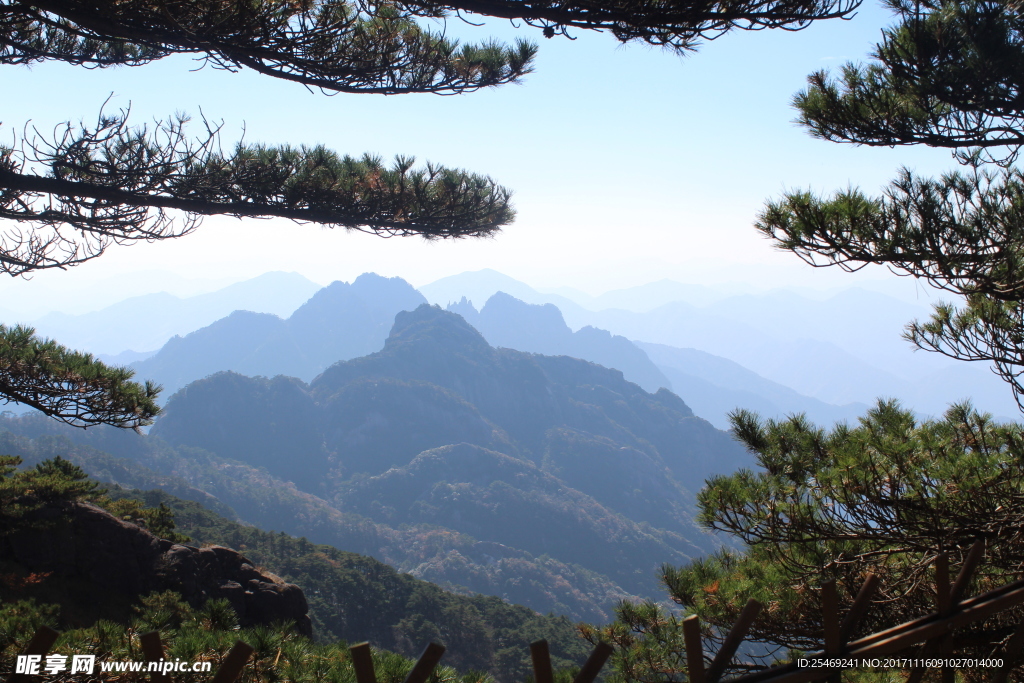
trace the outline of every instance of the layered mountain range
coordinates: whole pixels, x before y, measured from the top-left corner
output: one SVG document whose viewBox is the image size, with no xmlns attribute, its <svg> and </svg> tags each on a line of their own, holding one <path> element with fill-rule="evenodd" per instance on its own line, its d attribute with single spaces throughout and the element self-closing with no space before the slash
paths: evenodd
<svg viewBox="0 0 1024 683">
<path fill-rule="evenodd" d="M 274 314 L 237 310 L 207 326 L 183 336 L 174 336 L 153 356 L 132 364 L 139 376 L 154 380 L 163 385 L 167 396 L 192 381 L 219 371 L 229 370 L 250 375 L 289 375 L 309 381 L 332 363 L 380 350 L 398 311 L 411 310 L 426 302 L 425 298 L 404 280 L 364 274 L 351 283 L 336 282 L 319 290 L 288 317 L 283 319 Z"/>
<path fill-rule="evenodd" d="M 380 351 L 332 364 L 308 383 L 283 371 L 302 367 L 307 375 L 331 355 L 352 354 L 375 343 L 384 307 L 416 303 L 416 292 L 403 281 L 366 276 L 352 284 L 325 288 L 287 320 L 239 313 L 170 344 L 146 363 L 174 369 L 185 382 L 220 360 L 242 370 L 261 357 L 278 359 L 283 372 L 270 378 L 223 370 L 188 384 L 173 396 L 148 437 L 103 429 L 76 433 L 37 419 L 7 419 L 5 427 L 32 437 L 54 432 L 135 462 L 160 475 L 180 478 L 176 494 L 212 496 L 244 521 L 374 556 L 413 574 L 456 589 L 495 594 L 544 612 L 553 611 L 592 621 L 606 621 L 616 600 L 629 597 L 661 597 L 655 571 L 664 562 L 681 563 L 714 550 L 720 542 L 693 523 L 694 495 L 706 477 L 750 464 L 750 457 L 730 436 L 697 417 L 679 397 L 663 387 L 652 393 L 626 379 L 621 372 L 573 357 L 536 354 L 493 346 L 458 314 L 422 303 L 396 315 Z M 233 337 L 214 335 L 217 326 L 237 326 Z M 393 293 L 365 302 L 365 291 Z M 626 341 L 597 333 L 596 338 L 620 345 Z M 361 314 L 365 324 L 347 324 Z"/>
<path fill-rule="evenodd" d="M 170 339 L 157 353 L 131 364 L 141 376 L 161 383 L 167 396 L 192 381 L 226 369 L 252 376 L 285 374 L 309 381 L 333 362 L 349 359 L 381 349 L 397 312 L 413 309 L 427 299 L 404 280 L 365 274 L 350 283 L 336 282 L 322 289 L 287 318 L 240 310 L 192 333 Z M 626 378 L 652 393 L 665 386 L 681 396 L 697 413 L 722 430 L 728 428 L 727 412 L 744 406 L 770 416 L 803 412 L 821 424 L 854 419 L 867 408 L 859 403 L 837 406 L 803 395 L 782 384 L 768 380 L 726 358 L 693 349 L 645 344 L 587 325 L 574 332 L 566 322 L 560 309 L 552 304 L 531 304 L 499 291 L 478 311 L 465 297 L 446 306 L 472 324 L 492 345 L 548 355 L 567 355 L 621 370 Z"/>
</svg>

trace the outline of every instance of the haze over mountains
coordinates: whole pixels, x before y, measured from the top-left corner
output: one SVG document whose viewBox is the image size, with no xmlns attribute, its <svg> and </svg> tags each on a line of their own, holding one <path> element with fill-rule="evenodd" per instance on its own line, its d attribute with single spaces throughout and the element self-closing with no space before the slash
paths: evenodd
<svg viewBox="0 0 1024 683">
<path fill-rule="evenodd" d="M 239 309 L 287 317 L 321 287 L 296 273 L 272 272 L 208 293 L 183 298 L 163 292 L 131 297 L 96 312 L 77 315 L 54 312 L 30 321 L 38 333 L 59 340 L 66 346 L 114 357 L 129 351 L 142 353 L 156 351 L 175 335 L 183 335 L 208 325 Z M 4 322 L 21 322 L 23 317 L 9 314 L 3 318 Z M 137 359 L 127 354 L 118 359 L 124 364 Z"/>
<path fill-rule="evenodd" d="M 1004 419 L 1015 419 L 1016 408 L 1004 384 L 981 365 L 957 362 L 911 349 L 899 336 L 905 322 L 928 315 L 927 306 L 856 288 L 815 297 L 784 291 L 754 293 L 739 287 L 720 289 L 663 281 L 593 297 L 564 287 L 560 293 L 544 293 L 494 271 L 484 270 L 443 278 L 392 306 L 386 295 L 379 305 L 368 301 L 378 295 L 365 290 L 361 306 L 377 306 L 376 331 L 359 344 L 323 342 L 319 350 L 295 348 L 321 332 L 328 334 L 327 318 L 342 310 L 311 312 L 305 328 L 300 320 L 275 322 L 271 316 L 286 318 L 319 287 L 297 274 L 272 273 L 204 295 L 184 298 L 148 294 L 81 317 L 52 314 L 35 323 L 42 333 L 117 363 L 131 363 L 166 386 L 165 397 L 189 381 L 226 368 L 249 374 L 290 374 L 309 380 L 330 363 L 381 348 L 394 315 L 425 300 L 457 310 L 495 344 L 528 351 L 572 355 L 617 368 L 649 391 L 667 385 L 718 427 L 727 427 L 726 412 L 743 405 L 769 416 L 803 411 L 819 423 L 854 418 L 879 397 L 896 397 L 923 415 L 938 415 L 952 402 L 970 397 L 978 407 Z M 488 301 L 497 291 L 531 304 L 554 304 L 558 311 L 532 314 L 529 328 L 521 310 L 496 302 L 484 313 Z M 159 361 L 139 362 L 155 354 L 175 333 L 183 337 L 206 326 L 206 343 L 170 344 Z M 652 357 L 652 348 L 632 349 L 626 340 L 684 350 Z M 234 309 L 269 314 L 261 317 L 243 313 L 225 320 Z M 191 363 L 196 367 L 178 377 L 174 368 Z M 345 323 L 351 329 L 365 326 L 354 318 Z M 4 322 L 24 322 L 24 317 L 4 317 Z M 276 340 L 263 339 L 273 329 Z"/>
<path fill-rule="evenodd" d="M 162 384 L 168 396 L 187 384 L 223 369 L 247 375 L 287 375 L 310 381 L 333 362 L 358 357 L 382 348 L 395 315 L 425 302 L 423 295 L 401 279 L 364 274 L 350 284 L 337 282 L 319 291 L 285 320 L 272 315 L 239 311 L 185 336 L 172 338 L 157 354 L 131 364 L 140 376 Z M 475 326 L 492 345 L 548 355 L 564 355 L 583 359 L 622 371 L 626 379 L 653 393 L 663 386 L 676 391 L 717 427 L 728 428 L 727 412 L 743 404 L 771 416 L 804 411 L 813 419 L 830 423 L 839 419 L 853 419 L 866 408 L 861 404 L 835 406 L 802 395 L 713 355 L 678 351 L 653 363 L 649 352 L 625 338 L 588 325 L 573 333 L 554 304 L 528 304 L 499 291 L 479 312 L 465 299 L 447 307 Z"/>
<path fill-rule="evenodd" d="M 172 338 L 153 356 L 132 364 L 140 377 L 151 379 L 163 385 L 167 396 L 190 382 L 222 370 L 230 370 L 249 375 L 288 375 L 309 381 L 331 364 L 380 350 L 398 312 L 413 309 L 425 302 L 423 296 L 403 280 L 385 278 L 372 274 L 364 274 L 351 283 L 336 282 L 318 291 L 285 320 L 275 315 L 240 310 L 186 336 Z"/>
<path fill-rule="evenodd" d="M 452 276 L 419 288 L 430 302 L 445 306 L 464 297 L 478 307 L 496 292 L 503 291 L 531 304 L 555 303 L 571 329 L 591 326 L 637 341 L 700 351 L 733 361 L 765 379 L 811 398 L 838 406 L 853 404 L 844 414 L 858 414 L 878 397 L 896 397 L 923 415 L 939 415 L 952 403 L 970 397 L 978 407 L 1006 420 L 1016 419 L 1017 408 L 1006 386 L 982 364 L 957 362 L 932 353 L 916 352 L 901 337 L 903 326 L 914 319 L 928 318 L 930 306 L 855 287 L 823 297 L 811 297 L 786 290 L 726 294 L 703 287 L 666 281 L 606 294 L 596 298 L 565 290 L 561 293 L 543 293 L 494 271 L 484 270 Z M 588 305 L 602 306 L 612 302 L 622 307 L 591 310 L 564 295 L 569 293 Z M 719 383 L 720 388 L 744 389 Z"/>
</svg>

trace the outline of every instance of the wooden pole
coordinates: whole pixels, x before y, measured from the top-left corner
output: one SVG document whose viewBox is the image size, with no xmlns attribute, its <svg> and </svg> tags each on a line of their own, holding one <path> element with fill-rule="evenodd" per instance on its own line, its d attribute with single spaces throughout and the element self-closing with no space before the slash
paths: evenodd
<svg viewBox="0 0 1024 683">
<path fill-rule="evenodd" d="M 682 621 L 687 660 L 688 676 L 688 683 L 705 683 L 704 655 L 698 615 L 691 615 Z"/>
<path fill-rule="evenodd" d="M 851 638 L 860 620 L 867 612 L 880 579 L 874 574 L 868 574 L 857 595 L 849 611 L 840 626 L 840 639 L 844 646 Z"/>
<path fill-rule="evenodd" d="M 985 548 L 985 543 L 983 539 L 978 539 L 973 544 L 950 591 L 950 603 L 953 607 L 962 600 L 965 593 L 973 576 L 974 571 L 983 557 Z"/>
<path fill-rule="evenodd" d="M 840 639 L 840 624 L 838 614 L 839 609 L 838 602 L 838 597 L 835 580 L 830 580 L 823 583 L 820 588 L 821 593 L 822 615 L 824 634 L 824 645 L 826 654 L 835 655 L 840 653 L 842 646 Z"/>
<path fill-rule="evenodd" d="M 145 662 L 162 662 L 165 658 L 165 652 L 161 640 L 159 631 L 151 631 L 139 635 Z M 170 683 L 170 677 L 161 671 L 151 671 L 151 683 Z"/>
<path fill-rule="evenodd" d="M 973 543 L 952 587 L 949 587 L 948 556 L 943 553 L 936 557 L 936 588 L 938 616 L 943 617 L 948 616 L 959 604 L 970 583 L 974 572 L 984 555 L 984 540 L 978 539 Z M 936 657 L 943 653 L 947 635 L 943 634 L 925 642 L 918 657 L 924 659 Z M 912 670 L 905 683 L 920 683 L 927 671 L 923 666 Z M 943 664 L 940 675 L 943 683 L 952 683 L 956 672 Z"/>
<path fill-rule="evenodd" d="M 439 662 L 444 653 L 446 648 L 439 644 L 431 642 L 426 647 L 418 660 L 406 678 L 404 683 L 425 683 Z"/>
<path fill-rule="evenodd" d="M 902 651 L 908 647 L 1011 608 L 1024 604 L 1024 580 L 1019 580 L 965 601 L 955 607 L 949 616 L 943 617 L 933 614 L 866 636 L 849 644 L 844 655 L 852 659 L 875 658 Z M 833 674 L 834 670 L 810 667 L 800 668 L 795 662 L 744 675 L 730 681 L 730 683 L 799 683 L 819 680 Z M 818 658 L 822 655 L 811 655 L 808 659 Z"/>
<path fill-rule="evenodd" d="M 35 633 L 24 650 L 21 654 L 28 656 L 39 656 L 43 658 L 47 655 L 59 636 L 59 632 L 47 626 L 41 626 Z M 26 683 L 31 679 L 31 675 L 14 673 L 8 679 L 8 683 Z"/>
<path fill-rule="evenodd" d="M 706 672 L 706 683 L 717 683 L 723 674 L 750 627 L 762 608 L 761 603 L 751 598 L 747 602 L 735 624 L 730 631 Z"/>
<path fill-rule="evenodd" d="M 531 643 L 530 648 L 534 674 L 534 679 L 535 683 L 553 683 L 553 671 L 550 658 L 549 647 L 546 640 L 542 639 Z"/>
<path fill-rule="evenodd" d="M 951 600 L 950 602 L 951 591 L 949 571 L 949 559 L 947 554 L 943 553 L 936 556 L 933 561 L 935 573 L 936 587 L 936 605 L 938 613 L 943 615 L 948 614 L 951 608 Z"/>
<path fill-rule="evenodd" d="M 828 580 L 820 586 L 821 594 L 822 614 L 824 637 L 824 646 L 826 654 L 836 656 L 840 654 L 844 644 L 841 640 L 840 629 L 838 595 L 835 580 Z M 841 673 L 828 678 L 829 683 L 841 683 Z"/>
<path fill-rule="evenodd" d="M 245 665 L 255 649 L 240 640 L 235 642 L 222 664 L 213 678 L 211 683 L 233 683 L 241 673 Z"/>
<path fill-rule="evenodd" d="M 601 669 L 614 650 L 612 646 L 607 643 L 599 642 L 594 649 L 575 678 L 573 683 L 592 683 L 597 677 Z"/>
<path fill-rule="evenodd" d="M 349 647 L 357 683 L 377 683 L 375 673 L 371 650 L 369 642 L 363 642 Z"/>
</svg>

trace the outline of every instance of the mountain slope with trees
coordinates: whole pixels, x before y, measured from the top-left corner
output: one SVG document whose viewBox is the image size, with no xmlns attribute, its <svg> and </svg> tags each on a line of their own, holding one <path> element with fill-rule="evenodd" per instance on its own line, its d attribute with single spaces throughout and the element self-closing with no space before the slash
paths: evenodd
<svg viewBox="0 0 1024 683">
<path fill-rule="evenodd" d="M 555 666 L 578 664 L 586 655 L 585 644 L 567 617 L 544 616 L 493 597 L 455 595 L 366 557 L 278 533 L 262 531 L 219 516 L 195 502 L 182 500 L 159 490 L 102 489 L 80 467 L 61 457 L 42 457 L 52 444 L 22 442 L 34 451 L 19 471 L 19 457 L 0 456 L 0 600 L 5 608 L 54 618 L 61 628 L 83 629 L 97 624 L 102 630 L 145 620 L 144 613 L 167 618 L 185 608 L 221 623 L 295 632 L 325 643 L 370 641 L 374 647 L 416 656 L 426 641 L 440 641 L 449 647 L 446 664 L 489 673 L 503 683 L 521 680 L 529 670 L 528 644 L 540 636 L 550 641 Z M 122 472 L 140 468 L 137 464 L 96 452 L 74 455 L 87 465 L 116 462 Z M 4 666 L 12 633 L 8 627 L 0 644 L 0 669 Z M 159 627 L 176 631 L 183 619 L 173 617 Z"/>
</svg>

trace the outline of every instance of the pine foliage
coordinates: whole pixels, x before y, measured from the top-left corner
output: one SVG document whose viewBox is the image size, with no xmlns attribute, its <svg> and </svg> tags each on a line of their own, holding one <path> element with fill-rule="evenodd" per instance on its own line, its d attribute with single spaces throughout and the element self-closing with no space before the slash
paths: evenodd
<svg viewBox="0 0 1024 683">
<path fill-rule="evenodd" d="M 416 234 L 431 239 L 487 235 L 512 220 L 511 193 L 485 177 L 430 164 L 417 169 L 412 158 L 397 157 L 390 166 L 370 154 L 358 159 L 339 155 L 323 147 L 279 147 L 239 144 L 228 154 L 219 149 L 217 131 L 208 129 L 204 140 L 195 142 L 187 136 L 185 117 L 162 122 L 153 129 L 128 127 L 126 111 L 101 117 L 94 127 L 67 126 L 48 140 L 36 136 L 24 141 L 20 150 L 0 149 L 0 218 L 29 223 L 29 230 L 14 229 L 0 236 L 0 271 L 17 276 L 41 269 L 66 268 L 101 255 L 112 244 L 179 237 L 195 229 L 204 215 L 269 218 L 274 217 L 367 231 L 387 236 Z"/>
<path fill-rule="evenodd" d="M 744 551 L 724 550 L 681 567 L 665 566 L 662 578 L 673 600 L 700 617 L 706 642 L 720 643 L 750 597 L 765 605 L 748 636 L 755 644 L 733 668 L 736 672 L 759 668 L 796 653 L 824 649 L 821 584 L 836 580 L 840 614 L 846 613 L 869 572 L 881 580 L 872 605 L 850 640 L 935 612 L 936 597 L 932 561 L 938 553 L 947 553 L 954 576 L 976 538 L 986 540 L 986 555 L 966 595 L 981 593 L 1017 579 L 1024 556 L 1024 426 L 1001 424 L 963 404 L 952 406 L 941 419 L 921 422 L 893 401 L 881 401 L 854 426 L 839 424 L 829 430 L 817 427 L 800 416 L 774 421 L 740 410 L 731 415 L 735 435 L 757 456 L 759 468 L 713 478 L 699 496 L 702 523 L 739 541 Z M 686 660 L 680 619 L 650 604 L 620 606 L 616 623 L 604 632 L 620 644 L 618 671 L 626 681 L 664 680 Z M 957 631 L 957 656 L 1003 656 L 1002 648 L 1022 617 L 1015 609 Z"/>
<path fill-rule="evenodd" d="M 53 341 L 37 338 L 32 328 L 20 326 L 8 327 L 0 324 L 0 402 L 15 401 L 38 409 L 50 416 L 71 425 L 84 426 L 106 423 L 121 427 L 137 428 L 149 424 L 159 411 L 155 400 L 160 387 L 148 382 L 141 384 L 130 381 L 133 373 L 130 369 L 108 366 L 87 354 L 69 350 Z"/>
<path fill-rule="evenodd" d="M 810 87 L 795 98 L 801 121 L 816 136 L 827 140 L 877 146 L 922 144 L 967 152 L 984 150 L 990 159 L 1011 160 L 1024 140 L 1024 108 L 1020 99 L 1024 78 L 1024 21 L 1016 4 L 1007 1 L 955 0 L 916 2 L 909 0 L 886 0 L 901 21 L 886 31 L 869 64 L 848 63 L 836 78 L 821 70 L 809 78 Z M 997 150 L 1009 147 L 1006 155 Z"/>
<path fill-rule="evenodd" d="M 962 360 L 991 363 L 995 372 L 1010 384 L 1019 405 L 1024 408 L 1024 291 L 1021 278 L 1024 250 L 1022 215 L 1024 183 L 1015 162 L 1024 139 L 1021 68 L 1024 63 L 1024 25 L 1018 5 L 1008 0 L 916 2 L 889 0 L 899 22 L 885 33 L 869 64 L 846 64 L 837 78 L 823 71 L 811 75 L 809 88 L 794 98 L 801 121 L 813 135 L 832 141 L 878 146 L 922 144 L 951 150 L 967 168 L 928 180 L 904 169 L 880 197 L 870 197 L 853 188 L 826 198 L 807 191 L 788 192 L 766 206 L 756 226 L 780 248 L 791 251 L 810 264 L 856 270 L 871 264 L 883 264 L 897 274 L 920 278 L 963 299 L 964 305 L 940 304 L 929 321 L 910 323 L 904 336 L 919 348 Z M 985 169 L 992 163 L 1001 168 L 997 173 Z"/>
<path fill-rule="evenodd" d="M 59 456 L 41 461 L 33 467 L 18 469 L 23 461 L 18 457 L 5 455 L 0 457 L 0 536 L 27 528 L 43 528 L 52 523 L 48 518 L 41 519 L 29 514 L 44 507 L 80 501 L 96 504 L 120 519 L 145 528 L 158 537 L 180 543 L 188 541 L 190 537 L 177 532 L 174 512 L 163 501 L 151 507 L 138 499 L 115 494 L 111 498 L 106 490 L 88 476 L 82 468 Z"/>
<path fill-rule="evenodd" d="M 465 46 L 423 27 L 415 21 L 416 14 L 387 3 L 363 7 L 339 0 L 288 2 L 276 0 L 224 3 L 184 0 L 158 6 L 143 1 L 86 3 L 66 0 L 30 5 L 5 1 L 0 28 L 0 62 L 21 65 L 50 59 L 91 66 L 138 65 L 173 54 L 197 54 L 216 67 L 231 70 L 246 69 L 330 91 L 392 94 L 416 92 L 457 93 L 516 81 L 529 71 L 536 48 L 523 40 L 508 48 L 493 42 Z"/>
<path fill-rule="evenodd" d="M 465 12 L 517 20 L 542 28 L 546 37 L 563 34 L 569 29 L 609 31 L 621 42 L 640 41 L 682 52 L 696 49 L 701 39 L 714 39 L 735 28 L 746 29 L 783 28 L 794 31 L 804 28 L 816 20 L 849 16 L 860 3 L 854 0 L 735 0 L 711 3 L 688 0 L 615 0 L 610 2 L 603 0 L 456 0 L 452 2 L 424 0 L 417 2 L 404 2 L 402 6 L 440 13 Z"/>
</svg>

